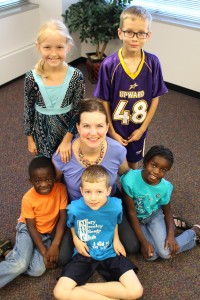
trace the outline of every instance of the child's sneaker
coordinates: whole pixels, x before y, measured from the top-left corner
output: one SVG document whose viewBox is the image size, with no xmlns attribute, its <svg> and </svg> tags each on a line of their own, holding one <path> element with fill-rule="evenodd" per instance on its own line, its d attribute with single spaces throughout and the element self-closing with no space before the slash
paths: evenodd
<svg viewBox="0 0 200 300">
<path fill-rule="evenodd" d="M 12 247 L 11 240 L 7 239 L 9 240 L 0 240 L 0 256 L 4 256 L 5 252 L 12 249 Z"/>
</svg>

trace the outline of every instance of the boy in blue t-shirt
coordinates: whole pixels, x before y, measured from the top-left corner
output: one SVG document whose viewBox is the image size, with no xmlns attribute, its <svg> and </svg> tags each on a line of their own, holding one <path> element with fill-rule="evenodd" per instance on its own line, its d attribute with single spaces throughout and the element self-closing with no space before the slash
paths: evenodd
<svg viewBox="0 0 200 300">
<path fill-rule="evenodd" d="M 73 201 L 68 207 L 68 217 L 67 224 L 71 229 L 75 246 L 74 254 L 71 260 L 65 267 L 54 290 L 54 295 L 56 299 L 85 299 L 89 300 L 102 299 L 137 299 L 141 297 L 143 292 L 143 288 L 136 275 L 137 267 L 125 257 L 126 253 L 119 239 L 118 232 L 118 225 L 122 220 L 122 204 L 120 199 L 113 197 L 109 197 L 111 190 L 109 175 L 103 166 L 96 165 L 92 165 L 85 170 L 82 175 L 80 188 L 82 196 L 79 200 Z M 91 276 L 96 269 L 109 282 L 95 283 L 85 283 Z"/>
</svg>

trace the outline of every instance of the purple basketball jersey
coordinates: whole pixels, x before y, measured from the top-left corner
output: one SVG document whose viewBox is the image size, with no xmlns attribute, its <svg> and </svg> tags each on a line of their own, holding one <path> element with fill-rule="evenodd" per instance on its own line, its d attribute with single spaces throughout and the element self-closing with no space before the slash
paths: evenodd
<svg viewBox="0 0 200 300">
<path fill-rule="evenodd" d="M 167 92 L 167 89 L 163 79 L 161 67 L 160 63 L 157 57 L 154 55 L 142 50 L 142 59 L 137 71 L 133 73 L 130 72 L 127 67 L 122 56 L 122 48 L 118 51 L 104 59 L 99 72 L 98 82 L 94 92 L 94 96 L 103 100 L 110 102 L 110 106 L 112 117 L 113 126 L 116 132 L 126 139 L 131 135 L 133 131 L 139 128 L 145 119 L 152 102 L 152 99 L 158 97 Z M 146 136 L 146 131 L 142 137 L 142 138 Z"/>
</svg>

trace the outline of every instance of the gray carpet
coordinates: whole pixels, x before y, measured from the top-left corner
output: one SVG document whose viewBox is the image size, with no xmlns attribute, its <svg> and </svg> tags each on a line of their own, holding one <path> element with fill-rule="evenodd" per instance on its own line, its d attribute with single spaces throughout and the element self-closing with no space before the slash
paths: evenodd
<svg viewBox="0 0 200 300">
<path fill-rule="evenodd" d="M 174 190 L 172 198 L 172 206 L 174 213 L 186 218 L 192 223 L 200 223 L 200 197 L 199 193 L 200 179 L 200 154 L 199 147 L 200 127 L 199 123 L 200 115 L 200 100 L 170 90 L 166 95 L 161 98 L 158 110 L 150 126 L 147 141 L 146 149 L 155 144 L 163 144 L 173 151 L 175 158 L 175 164 L 166 177 L 174 184 Z M 0 177 L 1 181 L 0 192 L 0 239 L 10 237 L 14 243 L 15 235 L 15 227 L 20 211 L 21 198 L 30 186 L 27 174 L 27 168 L 31 158 L 27 149 L 26 139 L 23 133 L 23 76 L 5 85 L 0 88 L 0 114 L 1 118 L 0 135 L 0 164 L 1 168 Z M 170 260 L 166 261 L 160 259 L 154 262 L 145 262 L 140 254 L 130 257 L 140 269 L 138 275 L 144 287 L 144 300 L 191 300 L 200 300 L 200 246 L 199 246 Z M 47 272 L 40 278 L 32 278 L 22 275 L 4 288 L 0 290 L 0 300 L 47 300 L 54 299 L 52 292 L 56 281 L 55 277 L 61 273 L 59 269 Z M 91 97 L 95 86 L 88 82 L 85 65 L 81 64 L 79 68 L 83 71 L 86 81 L 86 98 Z M 101 277 L 96 273 L 90 281 L 102 281 Z"/>
</svg>

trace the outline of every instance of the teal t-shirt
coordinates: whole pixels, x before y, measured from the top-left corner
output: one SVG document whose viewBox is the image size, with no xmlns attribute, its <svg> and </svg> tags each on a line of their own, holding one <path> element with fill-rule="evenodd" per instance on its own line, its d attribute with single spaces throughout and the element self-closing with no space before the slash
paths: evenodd
<svg viewBox="0 0 200 300">
<path fill-rule="evenodd" d="M 156 185 L 152 185 L 148 184 L 143 180 L 142 175 L 142 170 L 130 170 L 129 172 L 121 176 L 121 180 L 122 186 L 127 195 L 134 199 L 133 200 L 135 204 L 136 211 L 138 219 L 143 219 L 148 217 L 162 206 L 168 204 L 170 201 L 171 194 L 173 189 L 173 185 L 168 181 L 163 178 L 161 179 L 160 183 Z"/>
<path fill-rule="evenodd" d="M 79 200 L 75 200 L 70 203 L 67 208 L 68 216 L 67 221 L 67 225 L 69 228 L 74 227 L 77 235 L 80 239 L 86 243 L 89 249 L 89 253 L 92 258 L 96 260 L 102 260 L 117 256 L 113 246 L 114 230 L 115 232 L 116 225 L 121 223 L 122 219 L 122 203 L 120 199 L 113 197 L 108 197 L 106 204 L 97 210 L 93 210 L 87 206 L 82 196 Z M 76 247 L 74 250 L 74 255 L 78 253 Z"/>
</svg>

